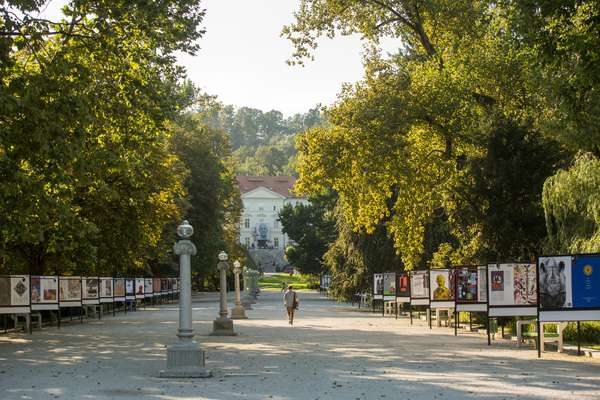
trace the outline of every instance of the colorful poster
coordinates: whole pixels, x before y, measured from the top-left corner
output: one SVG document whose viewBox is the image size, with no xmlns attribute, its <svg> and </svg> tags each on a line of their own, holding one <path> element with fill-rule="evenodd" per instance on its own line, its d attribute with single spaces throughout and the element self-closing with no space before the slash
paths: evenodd
<svg viewBox="0 0 600 400">
<path fill-rule="evenodd" d="M 11 284 L 10 277 L 0 277 L 0 306 L 6 306 L 6 307 L 10 306 L 11 302 Z"/>
<path fill-rule="evenodd" d="M 573 307 L 580 308 L 600 308 L 600 255 L 589 255 L 585 256 L 575 256 L 572 270 L 572 297 Z"/>
<path fill-rule="evenodd" d="M 125 283 L 126 296 L 133 296 L 135 295 L 134 290 L 135 292 L 135 283 L 134 279 L 127 279 L 126 278 Z"/>
<path fill-rule="evenodd" d="M 77 277 L 60 277 L 60 289 L 59 287 L 60 294 L 60 302 L 69 301 L 80 301 L 82 296 L 82 285 L 81 278 Z"/>
<path fill-rule="evenodd" d="M 488 302 L 487 301 L 487 270 L 486 266 L 479 266 L 478 269 L 478 286 L 479 290 L 478 295 L 478 301 L 482 303 Z"/>
<path fill-rule="evenodd" d="M 410 297 L 411 292 L 410 289 L 410 282 L 409 275 L 406 273 L 401 273 L 397 275 L 397 293 L 398 297 Z"/>
<path fill-rule="evenodd" d="M 374 295 L 382 295 L 383 293 L 383 274 L 374 274 Z"/>
<path fill-rule="evenodd" d="M 161 282 L 160 278 L 154 278 L 153 281 L 153 291 L 155 294 L 159 294 L 161 291 Z"/>
<path fill-rule="evenodd" d="M 395 297 L 396 295 L 396 274 L 394 273 L 384 273 L 383 276 L 383 295 L 386 296 L 390 296 Z"/>
<path fill-rule="evenodd" d="M 429 298 L 429 276 L 427 271 L 415 271 L 412 275 L 410 280 L 411 290 L 411 298 Z"/>
<path fill-rule="evenodd" d="M 125 279 L 123 278 L 116 278 L 114 281 L 114 297 L 125 297 Z"/>
<path fill-rule="evenodd" d="M 153 280 L 149 278 L 145 278 L 144 281 L 144 293 L 147 294 L 152 294 L 153 292 L 153 285 L 152 287 Z"/>
<path fill-rule="evenodd" d="M 571 308 L 573 306 L 572 295 L 572 283 L 571 275 L 572 271 L 571 256 L 562 256 L 560 257 L 541 257 L 539 260 L 539 282 L 540 308 L 549 309 Z"/>
<path fill-rule="evenodd" d="M 11 297 L 10 301 L 12 306 L 26 306 L 30 304 L 29 281 L 28 276 L 11 276 Z"/>
<path fill-rule="evenodd" d="M 448 301 L 454 299 L 453 290 L 453 283 L 451 280 L 451 275 L 449 270 L 443 269 L 438 270 L 430 270 L 431 299 L 431 300 L 436 301 Z"/>
<path fill-rule="evenodd" d="M 57 303 L 58 279 L 56 276 L 33 276 L 30 278 L 31 290 L 31 300 L 33 304 L 53 303 Z"/>
<path fill-rule="evenodd" d="M 144 278 L 136 278 L 135 282 L 136 287 L 135 294 L 138 296 L 143 296 L 145 292 L 144 291 L 145 286 L 144 283 Z"/>
<path fill-rule="evenodd" d="M 113 297 L 113 279 L 108 277 L 104 277 L 100 279 L 100 297 L 103 298 L 109 298 Z"/>
<path fill-rule="evenodd" d="M 514 305 L 537 305 L 537 287 L 536 264 L 530 263 L 515 264 L 514 271 Z"/>
<path fill-rule="evenodd" d="M 456 278 L 457 302 L 479 302 L 478 293 L 479 295 L 478 286 L 478 272 L 477 268 L 461 268 L 456 270 Z"/>
<path fill-rule="evenodd" d="M 89 278 L 85 277 L 87 278 L 83 278 L 84 282 L 85 282 L 83 286 L 84 292 L 84 298 L 87 299 L 97 299 L 99 296 L 99 282 L 98 278 Z"/>
<path fill-rule="evenodd" d="M 161 281 L 161 292 L 168 292 L 168 279 L 164 278 L 162 278 Z"/>
</svg>

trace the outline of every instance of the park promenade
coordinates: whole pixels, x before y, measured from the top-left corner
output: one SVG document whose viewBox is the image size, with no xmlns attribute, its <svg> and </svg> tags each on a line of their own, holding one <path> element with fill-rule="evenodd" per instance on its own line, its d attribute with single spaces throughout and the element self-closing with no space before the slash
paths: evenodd
<svg viewBox="0 0 600 400">
<path fill-rule="evenodd" d="M 442 328 L 429 329 L 425 322 L 417 321 L 411 327 L 406 318 L 386 318 L 331 301 L 315 293 L 301 293 L 301 306 L 294 327 L 288 326 L 279 293 L 262 293 L 257 304 L 247 311 L 249 320 L 235 320 L 236 337 L 209 337 L 218 308 L 217 295 L 194 296 L 193 315 L 196 337 L 206 352 L 206 367 L 213 370 L 214 377 L 205 379 L 160 379 L 157 372 L 165 365 L 165 345 L 175 342 L 178 313 L 176 304 L 156 306 L 83 324 L 68 324 L 59 329 L 48 327 L 31 335 L 13 334 L 0 336 L 0 399 L 146 399 L 169 400 L 214 399 L 288 399 L 292 400 L 361 399 L 566 399 L 600 399 L 600 361 L 596 359 L 549 353 L 540 360 L 533 349 L 517 349 L 509 343 L 495 343 L 490 348 L 482 335 L 464 333 L 455 338 L 453 330 Z"/>
</svg>

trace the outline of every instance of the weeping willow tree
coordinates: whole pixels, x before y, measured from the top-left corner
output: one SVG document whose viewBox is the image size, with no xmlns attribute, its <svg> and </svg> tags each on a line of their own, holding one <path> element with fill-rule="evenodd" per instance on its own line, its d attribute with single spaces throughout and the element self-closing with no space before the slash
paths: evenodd
<svg viewBox="0 0 600 400">
<path fill-rule="evenodd" d="M 589 153 L 580 153 L 575 159 L 570 169 L 560 171 L 545 182 L 543 190 L 543 203 L 549 240 L 547 251 L 563 253 L 592 252 L 600 252 L 600 198 L 597 193 L 600 186 L 600 160 Z"/>
</svg>

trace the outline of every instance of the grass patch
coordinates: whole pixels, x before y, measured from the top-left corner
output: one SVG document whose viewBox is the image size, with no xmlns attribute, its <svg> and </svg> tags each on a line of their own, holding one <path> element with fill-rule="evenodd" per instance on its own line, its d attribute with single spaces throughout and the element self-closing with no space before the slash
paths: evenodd
<svg viewBox="0 0 600 400">
<path fill-rule="evenodd" d="M 311 275 L 301 274 L 295 274 L 291 275 L 283 273 L 278 274 L 273 274 L 265 275 L 259 278 L 258 285 L 261 290 L 276 291 L 280 291 L 283 287 L 282 283 L 284 282 L 288 285 L 292 285 L 295 290 L 304 291 L 313 290 L 318 287 L 319 281 L 317 277 Z"/>
</svg>

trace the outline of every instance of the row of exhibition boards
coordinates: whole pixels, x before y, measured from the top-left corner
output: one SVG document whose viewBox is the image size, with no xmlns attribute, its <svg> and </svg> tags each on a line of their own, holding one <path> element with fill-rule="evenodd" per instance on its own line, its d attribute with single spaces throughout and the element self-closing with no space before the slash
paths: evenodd
<svg viewBox="0 0 600 400">
<path fill-rule="evenodd" d="M 403 303 L 407 303 L 411 306 L 426 306 L 431 309 L 442 308 L 452 308 L 459 312 L 486 312 L 489 317 L 534 316 L 543 322 L 576 321 L 591 321 L 600 320 L 600 254 L 578 254 L 576 255 L 544 256 L 538 258 L 536 263 L 523 263 L 515 262 L 417 271 L 406 273 L 386 273 L 374 275 L 373 299 Z"/>
<path fill-rule="evenodd" d="M 130 301 L 163 296 L 179 292 L 179 278 L 124 278 L 100 277 L 48 276 L 12 275 L 0 276 L 0 314 L 25 314 L 41 310 L 57 310 L 63 307 L 80 307 L 87 305 Z"/>
</svg>

